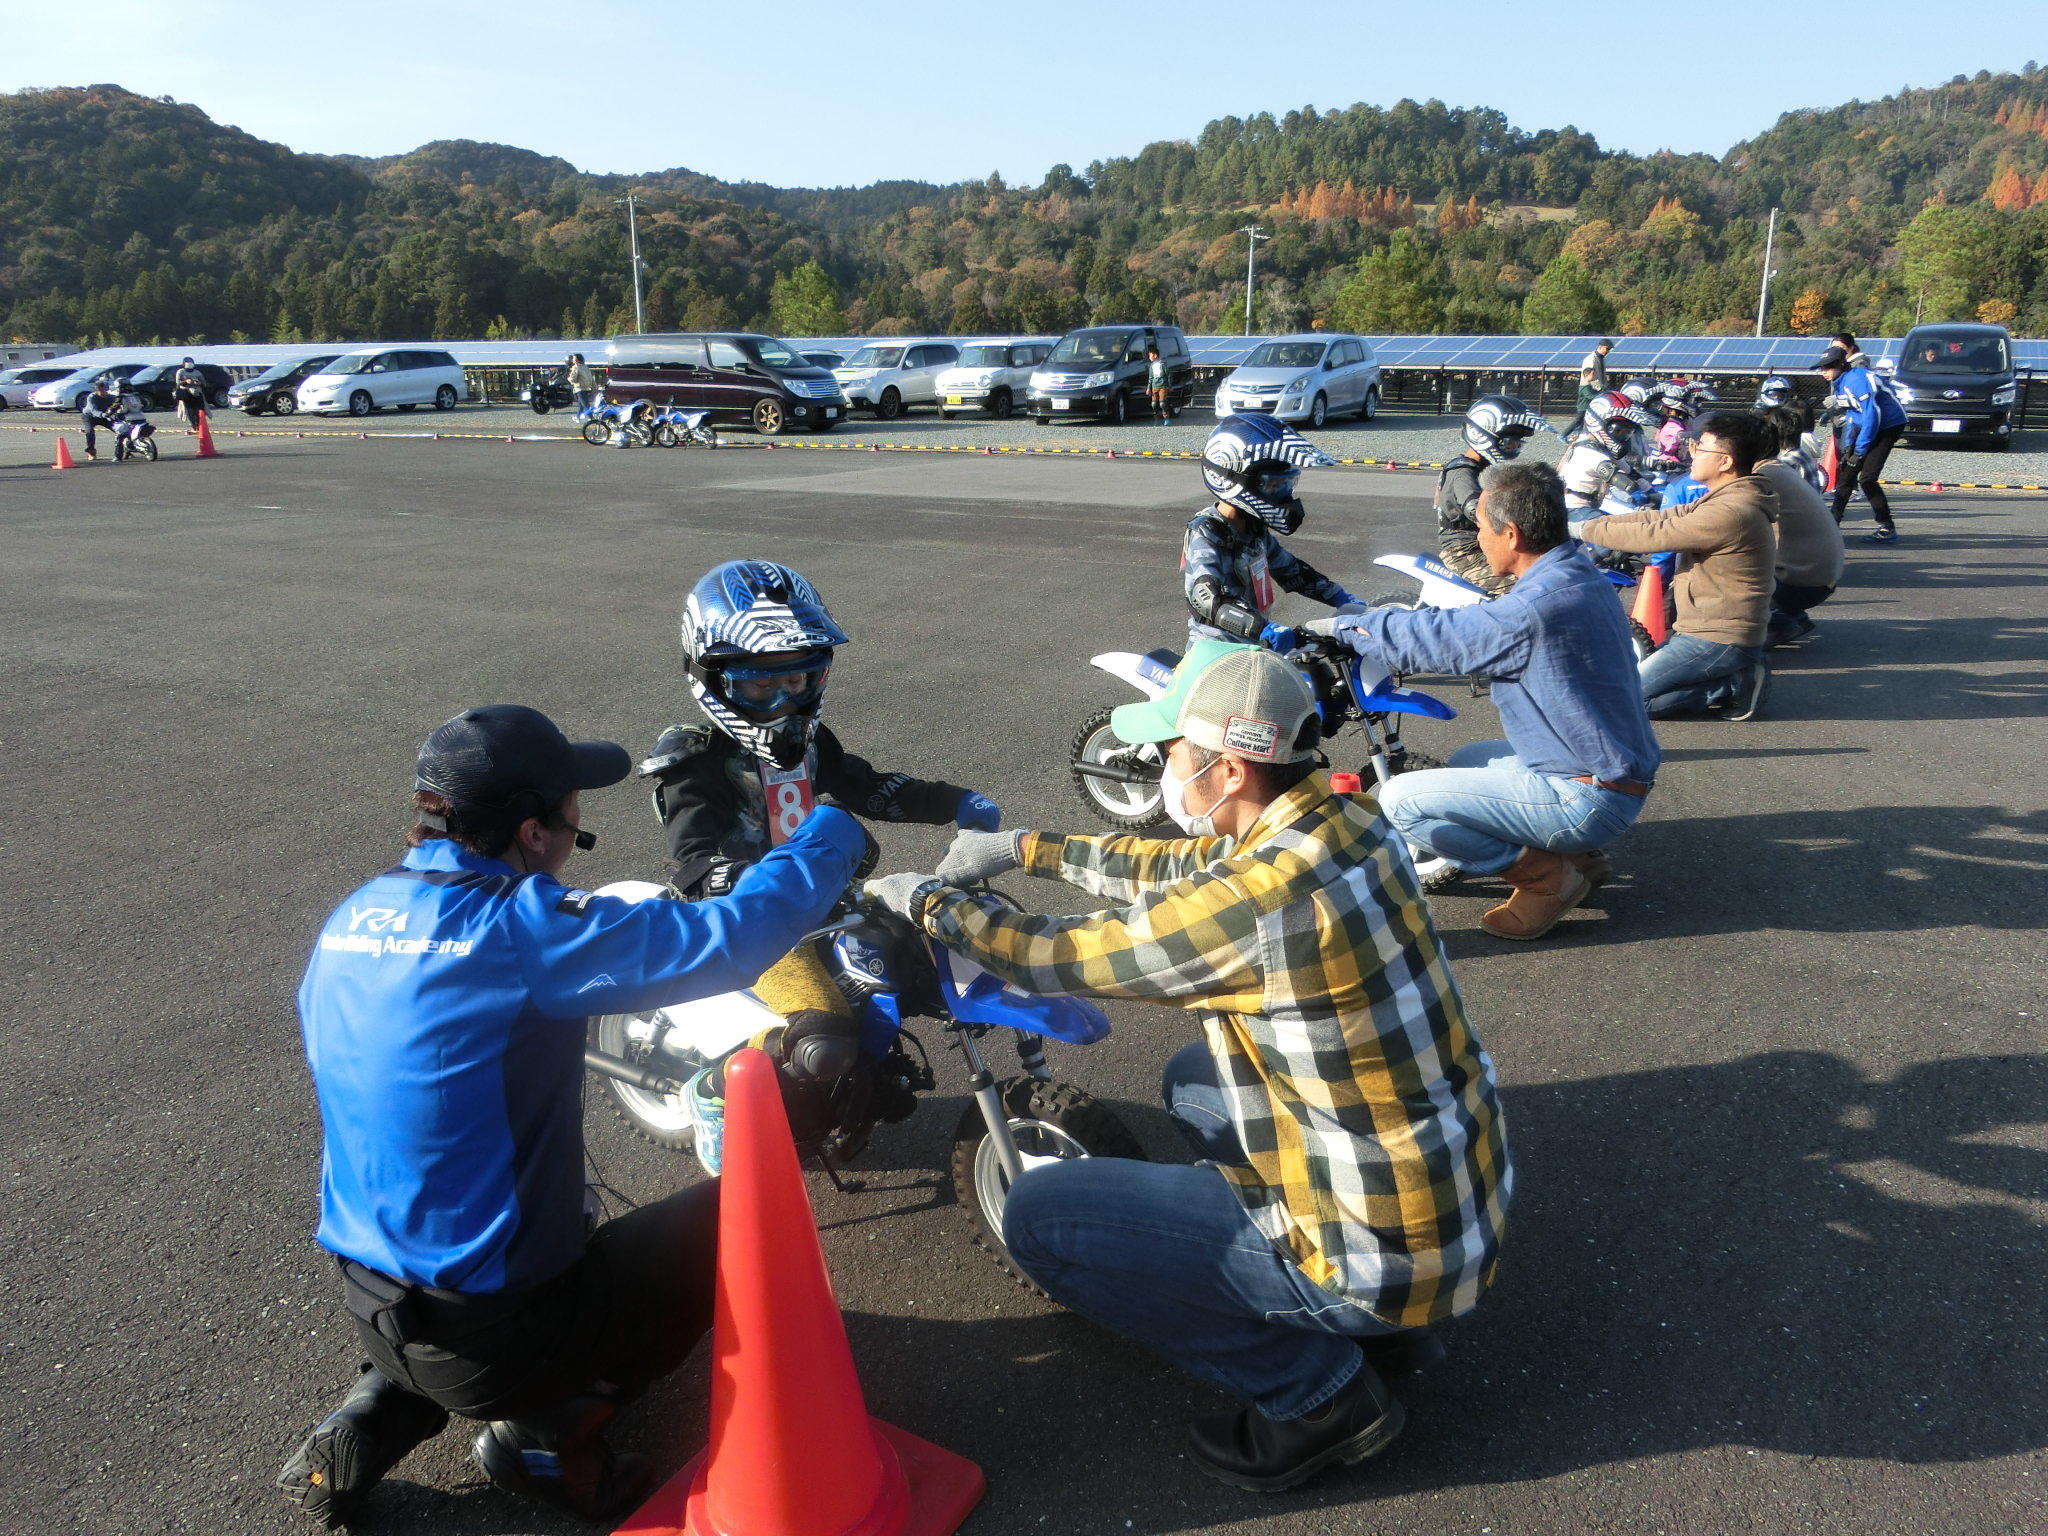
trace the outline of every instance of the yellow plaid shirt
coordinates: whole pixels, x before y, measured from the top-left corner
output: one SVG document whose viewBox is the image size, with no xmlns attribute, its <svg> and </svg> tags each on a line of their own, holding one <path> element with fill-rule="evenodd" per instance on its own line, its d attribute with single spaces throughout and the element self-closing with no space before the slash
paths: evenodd
<svg viewBox="0 0 2048 1536">
<path fill-rule="evenodd" d="M 1167 1001 L 1198 1012 L 1250 1167 L 1222 1167 L 1255 1224 L 1317 1284 L 1395 1326 L 1424 1326 L 1469 1310 L 1492 1277 L 1512 1180 L 1491 1061 L 1468 1025 L 1405 848 L 1369 799 L 1337 794 L 1319 773 L 1271 803 L 1237 848 L 1226 840 L 1024 836 L 1024 868 L 1130 906 L 1083 916 L 1031 915 L 947 886 L 930 889 L 921 915 L 930 934 L 1026 992 Z"/>
</svg>

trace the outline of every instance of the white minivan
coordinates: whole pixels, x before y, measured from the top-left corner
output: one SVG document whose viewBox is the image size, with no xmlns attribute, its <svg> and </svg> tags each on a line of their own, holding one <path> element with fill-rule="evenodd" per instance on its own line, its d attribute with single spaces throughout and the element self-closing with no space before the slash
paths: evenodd
<svg viewBox="0 0 2048 1536">
<path fill-rule="evenodd" d="M 1329 417 L 1353 414 L 1363 420 L 1371 420 L 1380 412 L 1381 370 L 1369 343 L 1357 335 L 1311 333 L 1266 340 L 1218 386 L 1215 414 L 1260 413 L 1319 429 Z"/>
<path fill-rule="evenodd" d="M 970 341 L 962 344 L 957 364 L 941 371 L 933 383 L 940 417 L 947 418 L 956 410 L 979 409 L 996 418 L 1007 418 L 1027 392 L 1031 372 L 1048 356 L 1057 338 L 1045 337 L 986 342 Z"/>
<path fill-rule="evenodd" d="M 345 412 L 358 417 L 390 405 L 407 411 L 426 403 L 440 410 L 451 410 L 467 393 L 464 371 L 445 350 L 376 348 L 346 353 L 300 383 L 296 392 L 298 410 L 317 413 Z"/>
<path fill-rule="evenodd" d="M 880 420 L 893 420 L 912 404 L 931 404 L 936 398 L 935 381 L 939 373 L 959 361 L 959 345 L 949 342 L 914 342 L 892 341 L 863 345 L 845 365 L 832 370 L 852 409 L 869 410 Z"/>
<path fill-rule="evenodd" d="M 18 366 L 0 373 L 0 409 L 28 409 L 31 405 L 31 396 L 40 387 L 71 376 L 77 370 L 62 363 Z"/>
</svg>

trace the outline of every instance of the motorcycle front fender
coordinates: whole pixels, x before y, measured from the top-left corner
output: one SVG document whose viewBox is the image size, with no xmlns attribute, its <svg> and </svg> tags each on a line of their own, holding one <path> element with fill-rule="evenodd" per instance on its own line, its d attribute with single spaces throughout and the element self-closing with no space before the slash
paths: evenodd
<svg viewBox="0 0 2048 1536">
<path fill-rule="evenodd" d="M 717 1061 L 761 1032 L 781 1025 L 782 1017 L 745 989 L 671 1005 L 658 1011 L 657 1017 L 669 1027 L 660 1044 L 670 1054 L 689 1052 L 707 1062 Z M 595 895 L 636 902 L 665 897 L 668 888 L 652 881 L 630 880 L 609 884 L 596 890 Z"/>
<path fill-rule="evenodd" d="M 1173 670 L 1179 659 L 1170 652 L 1156 651 L 1145 654 L 1122 652 L 1103 653 L 1090 658 L 1090 664 L 1123 681 L 1148 698 L 1157 698 L 1163 695 L 1170 683 Z"/>
<path fill-rule="evenodd" d="M 1434 557 L 1402 554 L 1377 556 L 1372 563 L 1397 572 L 1418 584 L 1421 588 L 1420 599 L 1427 606 L 1444 609 L 1457 608 L 1484 601 L 1487 595 L 1483 589 L 1463 579 Z"/>
</svg>

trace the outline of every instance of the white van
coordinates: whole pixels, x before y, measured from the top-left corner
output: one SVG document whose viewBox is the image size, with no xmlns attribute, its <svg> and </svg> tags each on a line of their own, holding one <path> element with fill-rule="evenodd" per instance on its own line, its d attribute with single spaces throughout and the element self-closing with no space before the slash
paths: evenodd
<svg viewBox="0 0 2048 1536">
<path fill-rule="evenodd" d="M 1056 338 L 1046 337 L 989 342 L 973 341 L 963 343 L 957 365 L 940 371 L 934 382 L 937 406 L 942 419 L 961 409 L 980 409 L 997 418 L 1006 418 L 1027 392 L 1031 371 L 1048 356 Z"/>
<path fill-rule="evenodd" d="M 1368 422 L 1379 415 L 1382 373 L 1369 342 L 1357 335 L 1310 333 L 1271 339 L 1260 346 L 1217 387 L 1215 414 L 1261 413 L 1320 429 L 1330 417 L 1353 415 Z"/>
<path fill-rule="evenodd" d="M 32 394 L 42 386 L 71 376 L 77 370 L 66 364 L 39 364 L 15 367 L 0 373 L 0 409 L 30 409 Z"/>
<path fill-rule="evenodd" d="M 466 378 L 461 368 L 446 351 L 419 349 L 377 348 L 346 353 L 300 383 L 295 394 L 299 410 L 317 413 L 345 412 L 358 417 L 388 406 L 409 411 L 422 404 L 431 404 L 438 410 L 451 410 L 467 394 Z"/>
<path fill-rule="evenodd" d="M 916 342 L 890 341 L 865 344 L 845 365 L 831 370 L 852 408 L 872 411 L 878 420 L 894 420 L 911 404 L 930 404 L 936 399 L 935 380 L 940 371 L 955 364 L 959 358 L 959 345 L 949 342 Z"/>
</svg>

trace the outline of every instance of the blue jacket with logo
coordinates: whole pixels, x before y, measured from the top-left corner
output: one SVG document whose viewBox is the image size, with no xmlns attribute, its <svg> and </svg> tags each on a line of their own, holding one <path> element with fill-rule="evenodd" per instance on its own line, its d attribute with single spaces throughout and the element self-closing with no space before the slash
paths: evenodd
<svg viewBox="0 0 2048 1536">
<path fill-rule="evenodd" d="M 431 840 L 349 897 L 325 923 L 297 996 L 304 1038 L 325 1134 L 319 1242 L 334 1253 L 409 1283 L 474 1294 L 522 1290 L 555 1277 L 584 1252 L 582 1101 L 587 1016 L 644 1010 L 747 986 L 823 920 L 852 877 L 867 837 L 850 815 L 830 807 L 815 810 L 789 841 L 750 867 L 727 896 L 696 902 L 654 900 L 638 903 L 567 889 L 546 874 L 523 874 L 444 839 Z"/>
<path fill-rule="evenodd" d="M 1850 368 L 1835 383 L 1835 393 L 1848 409 L 1842 428 L 1850 452 L 1861 454 L 1868 450 L 1880 430 L 1906 424 L 1908 417 L 1888 383 L 1864 368 Z"/>
</svg>

